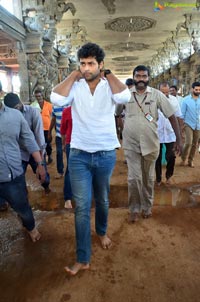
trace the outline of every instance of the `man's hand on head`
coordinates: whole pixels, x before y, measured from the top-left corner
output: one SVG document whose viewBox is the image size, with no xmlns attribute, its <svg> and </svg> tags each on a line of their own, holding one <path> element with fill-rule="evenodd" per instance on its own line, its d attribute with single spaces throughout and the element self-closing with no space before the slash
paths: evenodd
<svg viewBox="0 0 200 302">
<path fill-rule="evenodd" d="M 74 71 L 76 77 L 76 81 L 79 81 L 82 77 L 83 79 L 83 76 L 80 70 L 80 69 Z"/>
</svg>

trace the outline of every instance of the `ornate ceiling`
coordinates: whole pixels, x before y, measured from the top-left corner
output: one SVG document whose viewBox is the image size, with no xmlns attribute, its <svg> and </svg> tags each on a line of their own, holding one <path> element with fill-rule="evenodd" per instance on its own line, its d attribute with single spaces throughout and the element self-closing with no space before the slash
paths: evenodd
<svg viewBox="0 0 200 302">
<path fill-rule="evenodd" d="M 155 76 L 191 55 L 195 51 L 199 51 L 200 47 L 200 11 L 199 13 L 200 0 L 187 0 L 164 2 L 165 1 L 141 0 L 73 0 L 69 1 L 65 0 L 22 0 L 23 19 L 27 32 L 43 31 L 43 41 L 50 41 L 55 40 L 55 46 L 61 54 L 67 55 L 73 63 L 75 62 L 77 49 L 83 44 L 88 41 L 94 42 L 103 47 L 106 53 L 105 63 L 105 67 L 113 70 L 116 74 L 122 78 L 126 78 L 131 76 L 133 68 L 139 64 L 150 65 L 153 75 Z M 13 38 L 4 35 L 0 27 L 0 61 L 6 61 L 11 60 L 15 58 L 15 53 L 13 45 Z M 30 17 L 30 13 L 34 13 L 34 18 Z"/>
<path fill-rule="evenodd" d="M 197 20 L 200 19 L 197 8 L 199 1 L 191 0 L 186 0 L 166 2 L 162 1 L 156 2 L 152 0 L 89 0 L 85 1 L 81 0 L 70 1 L 74 4 L 76 11 L 73 17 L 68 10 L 64 15 L 60 23 L 57 25 L 58 35 L 61 39 L 66 35 L 71 38 L 72 47 L 70 53 L 75 53 L 77 48 L 86 41 L 94 42 L 101 45 L 104 49 L 106 53 L 105 66 L 111 69 L 120 76 L 125 78 L 131 75 L 134 67 L 139 64 L 148 64 L 154 68 L 153 73 L 157 73 L 163 70 L 162 65 L 159 70 L 156 69 L 160 63 L 160 59 L 164 60 L 166 56 L 170 58 L 171 62 L 166 62 L 166 66 L 177 63 L 184 54 L 180 53 L 180 47 L 185 48 L 185 56 L 190 55 L 192 51 L 191 46 L 192 39 L 188 29 L 186 30 L 185 24 L 190 20 L 183 15 L 197 14 Z M 180 58 L 175 56 L 180 54 Z M 175 48 L 178 50 L 176 55 Z"/>
</svg>

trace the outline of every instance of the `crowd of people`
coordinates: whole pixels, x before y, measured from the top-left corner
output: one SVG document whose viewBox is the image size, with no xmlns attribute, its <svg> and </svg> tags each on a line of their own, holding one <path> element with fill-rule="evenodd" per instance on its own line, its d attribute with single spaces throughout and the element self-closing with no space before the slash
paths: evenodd
<svg viewBox="0 0 200 302">
<path fill-rule="evenodd" d="M 34 93 L 36 101 L 30 105 L 24 105 L 16 94 L 12 93 L 5 94 L 0 86 L 0 192 L 0 207 L 5 208 L 9 204 L 21 219 L 22 224 L 29 234 L 33 242 L 39 240 L 41 236 L 35 225 L 33 214 L 28 198 L 25 179 L 25 172 L 29 164 L 44 188 L 46 194 L 50 194 L 50 176 L 48 172 L 48 165 L 52 164 L 52 131 L 55 130 L 57 180 L 64 178 L 63 196 L 65 208 L 71 209 L 73 199 L 75 206 L 76 262 L 72 265 L 67 265 L 64 270 L 71 275 L 75 275 L 81 270 L 89 270 L 91 258 L 91 241 L 90 214 L 92 198 L 95 202 L 95 230 L 103 249 L 109 249 L 113 243 L 107 234 L 109 206 L 110 179 L 116 162 L 116 151 L 120 146 L 116 124 L 123 128 L 121 139 L 128 171 L 128 189 L 129 221 L 134 224 L 141 218 L 151 218 L 154 199 L 154 183 L 162 185 L 162 167 L 163 145 L 166 149 L 166 184 L 170 184 L 174 172 L 176 155 L 180 155 L 182 159 L 181 166 L 186 165 L 186 160 L 189 167 L 194 167 L 194 157 L 200 137 L 200 82 L 193 82 L 191 94 L 181 99 L 177 96 L 177 86 L 171 86 L 167 83 L 160 83 L 159 90 L 149 86 L 150 72 L 146 66 L 138 65 L 133 71 L 133 77 L 128 79 L 124 85 L 109 69 L 104 68 L 104 51 L 99 45 L 92 43 L 87 43 L 78 50 L 79 69 L 71 72 L 63 81 L 53 88 L 49 102 L 44 99 L 41 89 L 36 89 Z M 63 150 L 66 155 L 67 165 L 64 171 Z M 182 140 L 184 133 L 184 147 Z"/>
</svg>

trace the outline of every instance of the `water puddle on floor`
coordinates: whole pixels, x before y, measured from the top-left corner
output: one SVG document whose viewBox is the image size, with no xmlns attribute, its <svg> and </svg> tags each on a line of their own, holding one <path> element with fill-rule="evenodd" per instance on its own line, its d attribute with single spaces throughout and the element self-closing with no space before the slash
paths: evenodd
<svg viewBox="0 0 200 302">
<path fill-rule="evenodd" d="M 168 186 L 157 188 L 157 190 L 155 190 L 155 200 L 154 205 L 161 205 L 163 206 L 170 205 L 173 207 L 197 207 L 200 203 L 200 185 L 192 185 L 194 186 L 189 186 L 184 188 L 172 187 Z"/>
<path fill-rule="evenodd" d="M 184 187 L 170 186 L 163 185 L 155 188 L 155 192 L 154 205 L 178 207 L 195 207 L 200 205 L 200 185 L 193 185 Z M 47 195 L 45 195 L 43 190 L 41 187 L 37 190 L 33 190 L 33 188 L 29 188 L 29 199 L 33 210 L 50 211 L 64 210 L 64 202 L 63 195 L 62 191 L 60 187 L 54 187 L 52 191 Z M 111 186 L 110 197 L 110 207 L 115 208 L 128 207 L 128 190 L 127 186 L 115 186 Z M 94 203 L 91 205 L 94 206 Z"/>
</svg>

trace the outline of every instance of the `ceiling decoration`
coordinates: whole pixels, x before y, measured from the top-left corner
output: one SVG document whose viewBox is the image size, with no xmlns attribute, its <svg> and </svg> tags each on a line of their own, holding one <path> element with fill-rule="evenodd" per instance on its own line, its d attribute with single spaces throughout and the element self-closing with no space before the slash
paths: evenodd
<svg viewBox="0 0 200 302">
<path fill-rule="evenodd" d="M 128 68 L 122 68 L 124 69 L 120 68 L 121 69 L 116 68 L 116 72 L 120 72 L 123 71 L 121 72 L 128 74 L 126 73 L 130 73 L 130 69 Z"/>
<path fill-rule="evenodd" d="M 124 56 L 122 57 L 116 57 L 112 58 L 112 60 L 117 61 L 124 62 L 138 60 L 138 57 L 134 56 Z"/>
<path fill-rule="evenodd" d="M 115 0 L 101 0 L 103 4 L 104 4 L 108 11 L 110 15 L 115 14 L 116 8 L 115 4 Z"/>
<path fill-rule="evenodd" d="M 147 49 L 151 46 L 149 44 L 141 43 L 129 42 L 125 43 L 121 42 L 121 43 L 114 44 L 105 46 L 104 48 L 105 50 L 109 50 L 113 52 L 118 51 L 116 52 L 121 51 L 134 51 L 138 50 L 138 51 L 146 49 Z"/>
<path fill-rule="evenodd" d="M 183 0 L 180 4 L 178 10 L 168 5 L 168 1 L 163 5 L 163 9 L 155 9 L 156 2 L 152 0 L 125 0 L 121 1 L 111 0 L 87 0 L 88 5 L 82 0 L 76 0 L 69 2 L 66 0 L 21 0 L 23 21 L 26 29 L 26 39 L 24 47 L 28 55 L 36 52 L 40 52 L 44 55 L 47 48 L 51 46 L 52 56 L 58 61 L 58 67 L 63 69 L 67 66 L 68 70 L 65 73 L 76 67 L 77 59 L 76 55 L 77 51 L 82 45 L 88 41 L 99 44 L 105 51 L 105 66 L 110 69 L 120 77 L 124 79 L 125 69 L 129 68 L 131 76 L 133 68 L 141 64 L 150 65 L 152 77 L 157 77 L 162 72 L 170 69 L 183 61 L 187 61 L 190 56 L 195 53 L 200 53 L 200 0 Z M 2 45 L 12 43 L 12 41 L 6 41 L 1 28 L 5 29 L 3 20 L 0 17 L 0 43 L 2 47 L 0 53 L 2 60 L 7 62 L 6 56 L 13 57 L 12 47 L 5 49 Z M 192 8 L 186 7 L 185 3 L 192 4 Z M 12 36 L 15 42 L 16 38 Z M 180 7 L 181 3 L 184 7 Z M 11 0 L 14 2 L 18 0 Z"/>
<path fill-rule="evenodd" d="M 134 32 L 143 31 L 151 28 L 155 26 L 156 24 L 156 20 L 142 16 L 131 16 L 129 17 L 122 17 L 114 19 L 105 23 L 105 29 L 120 32 L 129 32 L 127 33 Z"/>
</svg>

